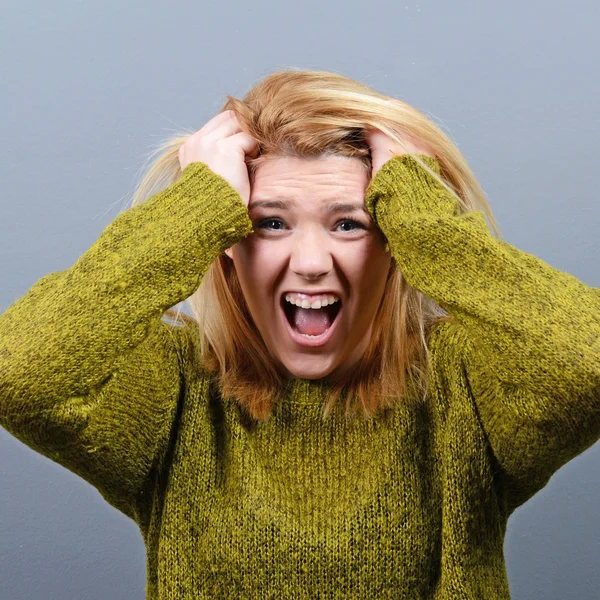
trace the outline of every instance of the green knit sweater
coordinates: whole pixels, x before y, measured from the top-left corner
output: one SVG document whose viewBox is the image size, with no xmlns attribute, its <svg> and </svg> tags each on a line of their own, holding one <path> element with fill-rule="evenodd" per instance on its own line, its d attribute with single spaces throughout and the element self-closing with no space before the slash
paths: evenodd
<svg viewBox="0 0 600 600">
<path fill-rule="evenodd" d="M 324 422 L 320 412 L 324 389 L 322 381 L 292 380 L 289 394 L 266 423 L 248 422 L 233 399 L 220 397 L 212 378 L 196 363 L 192 326 L 176 327 L 162 320 L 163 312 L 193 294 L 216 256 L 253 231 L 246 207 L 237 192 L 203 163 L 191 163 L 176 183 L 118 216 L 71 268 L 45 276 L 0 316 L 0 424 L 23 443 L 92 483 L 109 503 L 138 523 L 147 549 L 147 598 L 165 600 L 204 598 L 318 598 L 503 599 L 510 598 L 502 547 L 507 520 L 512 511 L 544 486 L 556 470 L 600 439 L 600 291 L 491 235 L 481 211 L 458 214 L 458 203 L 411 158 L 405 156 L 389 159 L 370 184 L 365 197 L 368 209 L 387 239 L 396 262 L 410 284 L 442 305 L 455 319 L 437 326 L 429 339 L 433 369 L 427 401 L 390 410 L 371 420 L 345 420 L 341 409 Z"/>
</svg>

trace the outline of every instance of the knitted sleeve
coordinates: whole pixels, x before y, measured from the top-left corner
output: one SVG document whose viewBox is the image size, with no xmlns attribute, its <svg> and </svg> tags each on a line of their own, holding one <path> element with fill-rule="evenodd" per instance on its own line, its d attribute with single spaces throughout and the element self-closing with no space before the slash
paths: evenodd
<svg viewBox="0 0 600 600">
<path fill-rule="evenodd" d="M 556 470 L 600 439 L 600 289 L 587 286 L 570 274 L 557 270 L 538 258 L 492 236 L 481 211 L 469 211 L 459 215 L 459 202 L 411 157 L 405 155 L 392 158 L 378 171 L 366 191 L 366 202 L 369 212 L 386 237 L 396 263 L 410 285 L 435 300 L 451 314 L 465 341 L 460 360 L 485 434 L 502 471 L 510 512 L 544 486 Z M 422 159 L 439 175 L 441 168 L 435 159 L 421 154 Z"/>
<path fill-rule="evenodd" d="M 0 316 L 0 425 L 26 445 L 84 478 L 98 489 L 107 501 L 133 519 L 138 518 L 136 503 L 167 441 L 182 386 L 177 329 L 160 320 L 166 310 L 187 298 L 197 289 L 207 269 L 219 254 L 249 233 L 253 227 L 240 195 L 223 179 L 202 162 L 189 164 L 178 181 L 142 203 L 121 213 L 102 233 L 97 241 L 67 270 L 47 274 Z"/>
</svg>

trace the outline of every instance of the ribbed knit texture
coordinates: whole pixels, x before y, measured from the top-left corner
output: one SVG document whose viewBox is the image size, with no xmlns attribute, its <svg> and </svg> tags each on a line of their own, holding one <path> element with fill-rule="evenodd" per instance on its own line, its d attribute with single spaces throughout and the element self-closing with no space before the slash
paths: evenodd
<svg viewBox="0 0 600 600">
<path fill-rule="evenodd" d="M 165 600 L 201 598 L 312 598 L 509 599 L 503 547 L 507 519 L 513 510 L 546 485 L 553 472 L 600 439 L 600 291 L 491 235 L 481 211 L 458 215 L 458 203 L 409 156 L 391 158 L 379 171 L 365 193 L 368 209 L 387 239 L 396 262 L 410 284 L 445 307 L 455 320 L 437 326 L 430 338 L 432 380 L 425 402 L 403 404 L 369 421 L 344 418 L 341 407 L 328 421 L 321 418 L 324 383 L 296 379 L 268 422 L 255 424 L 242 414 L 233 398 L 223 398 L 194 357 L 194 328 L 175 327 L 160 319 L 165 310 L 191 295 L 216 257 L 253 230 L 247 211 L 238 193 L 203 163 L 190 163 L 178 182 L 118 216 L 72 268 L 44 276 L 0 317 L 0 424 L 22 442 L 92 483 L 109 503 L 138 523 L 147 547 L 147 598 Z M 435 160 L 422 156 L 432 168 L 440 170 Z"/>
</svg>

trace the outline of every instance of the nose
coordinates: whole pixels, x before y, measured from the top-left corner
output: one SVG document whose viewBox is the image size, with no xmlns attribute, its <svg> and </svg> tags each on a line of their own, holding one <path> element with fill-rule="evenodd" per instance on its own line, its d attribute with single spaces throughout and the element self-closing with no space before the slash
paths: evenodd
<svg viewBox="0 0 600 600">
<path fill-rule="evenodd" d="M 317 279 L 325 275 L 331 271 L 333 267 L 333 259 L 331 253 L 331 249 L 325 236 L 320 236 L 314 233 L 307 232 L 303 235 L 297 235 L 291 250 L 290 263 L 290 269 L 297 275 L 306 279 Z"/>
</svg>

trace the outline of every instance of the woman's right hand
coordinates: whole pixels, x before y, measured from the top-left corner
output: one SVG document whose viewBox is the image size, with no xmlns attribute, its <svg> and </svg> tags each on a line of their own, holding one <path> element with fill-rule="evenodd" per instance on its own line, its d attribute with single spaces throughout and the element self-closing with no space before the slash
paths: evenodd
<svg viewBox="0 0 600 600">
<path fill-rule="evenodd" d="M 239 194 L 247 207 L 249 203 L 250 191 L 250 185 L 246 161 L 246 156 L 257 157 L 259 150 L 258 142 L 251 136 L 242 131 L 236 116 L 232 109 L 220 113 L 209 121 L 198 131 L 190 136 L 179 149 L 179 159 L 182 172 L 191 162 L 203 162 L 215 173 L 223 177 Z"/>
</svg>

